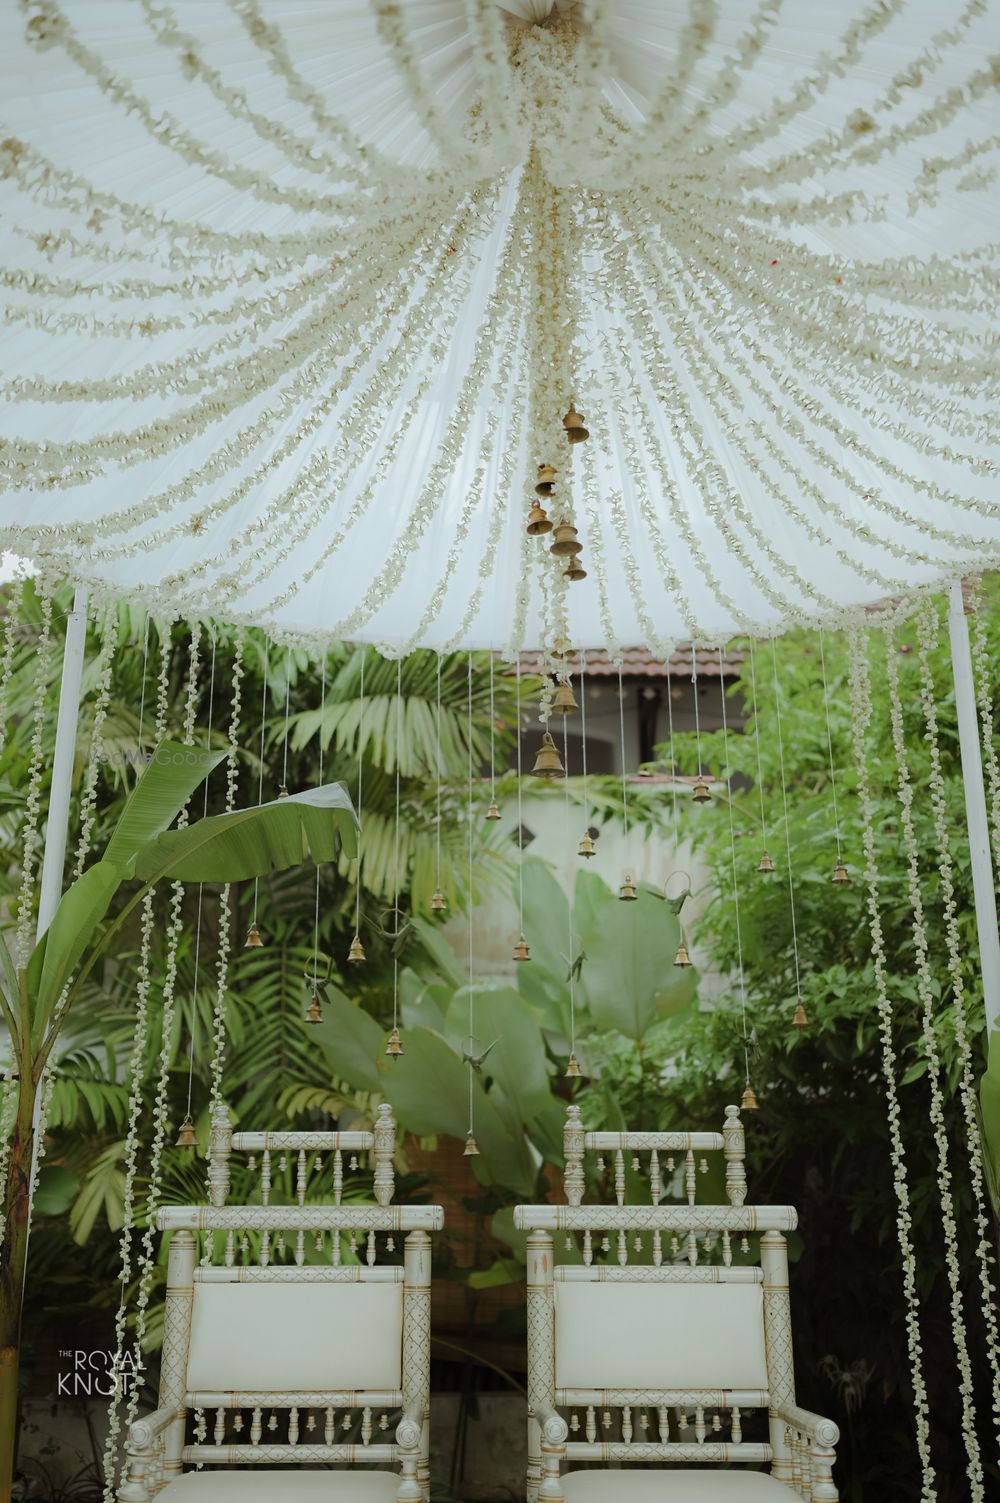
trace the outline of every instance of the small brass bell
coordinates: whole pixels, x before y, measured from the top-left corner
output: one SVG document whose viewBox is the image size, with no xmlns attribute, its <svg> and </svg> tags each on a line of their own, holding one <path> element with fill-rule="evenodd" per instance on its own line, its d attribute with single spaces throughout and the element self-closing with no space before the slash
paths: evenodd
<svg viewBox="0 0 1000 1503">
<path fill-rule="evenodd" d="M 589 860 L 596 854 L 596 848 L 595 843 L 587 830 L 581 838 L 578 847 L 578 855 Z"/>
<path fill-rule="evenodd" d="M 563 572 L 563 576 L 568 582 L 572 583 L 577 582 L 587 577 L 587 572 L 582 566 L 579 560 L 578 556 L 574 556 L 569 562 Z"/>
<path fill-rule="evenodd" d="M 354 935 L 349 950 L 347 958 L 349 964 L 355 965 L 366 962 L 366 956 L 363 945 L 358 934 Z"/>
<path fill-rule="evenodd" d="M 559 683 L 551 705 L 551 711 L 563 715 L 577 711 L 579 707 L 575 699 L 571 685 L 567 683 Z"/>
<path fill-rule="evenodd" d="M 743 1091 L 740 1103 L 740 1109 L 744 1111 L 754 1111 L 758 1110 L 758 1101 L 752 1086 L 748 1081 Z"/>
<path fill-rule="evenodd" d="M 471 1128 L 467 1135 L 463 1152 L 463 1156 L 478 1156 L 480 1151 Z"/>
<path fill-rule="evenodd" d="M 319 999 L 317 993 L 313 991 L 305 1017 L 305 1022 L 309 1024 L 319 1024 L 322 1020 L 322 1016 Z"/>
<path fill-rule="evenodd" d="M 589 431 L 584 425 L 584 417 L 576 411 L 571 401 L 570 407 L 563 420 L 563 424 L 568 439 L 571 444 L 583 442 L 589 438 Z"/>
<path fill-rule="evenodd" d="M 513 959 L 518 962 L 530 961 L 530 950 L 523 933 L 515 945 L 513 953 Z"/>
<path fill-rule="evenodd" d="M 283 784 L 279 786 L 278 796 L 277 794 L 278 799 L 287 799 L 289 795 L 288 787 Z"/>
<path fill-rule="evenodd" d="M 579 1078 L 583 1075 L 577 1058 L 574 1051 L 570 1053 L 565 1072 L 565 1078 Z"/>
<path fill-rule="evenodd" d="M 439 913 L 443 912 L 447 910 L 447 900 L 443 892 L 440 888 L 436 888 L 430 900 L 430 908 L 432 912 Z"/>
<path fill-rule="evenodd" d="M 197 1138 L 192 1118 L 189 1112 L 184 1118 L 180 1126 L 175 1146 L 184 1149 L 197 1147 Z"/>
<path fill-rule="evenodd" d="M 244 946 L 246 948 L 259 948 L 263 947 L 263 943 L 256 921 L 250 924 Z"/>
<path fill-rule="evenodd" d="M 839 860 L 834 869 L 831 880 L 835 885 L 846 885 L 851 881 L 845 865 Z"/>
<path fill-rule="evenodd" d="M 804 1028 L 809 1026 L 809 1020 L 803 1004 L 800 999 L 797 1002 L 793 1016 L 793 1025 L 797 1028 Z"/>
<path fill-rule="evenodd" d="M 618 894 L 620 900 L 625 901 L 635 901 L 637 898 L 637 890 L 632 873 L 626 873 Z"/>
<path fill-rule="evenodd" d="M 775 865 L 768 851 L 765 849 L 758 864 L 757 870 L 761 873 L 772 873 L 775 869 Z"/>
<path fill-rule="evenodd" d="M 536 502 L 531 508 L 526 531 L 529 536 L 539 536 L 552 531 L 553 525 L 544 509 Z"/>
<path fill-rule="evenodd" d="M 501 819 L 501 813 L 494 797 L 490 802 L 485 817 L 488 821 L 495 821 Z"/>
<path fill-rule="evenodd" d="M 550 554 L 558 557 L 574 555 L 582 552 L 582 544 L 578 542 L 577 528 L 568 522 L 561 522 L 556 525 L 553 534 L 553 540 L 549 547 Z"/>
<path fill-rule="evenodd" d="M 679 968 L 690 967 L 692 963 L 690 959 L 684 938 L 682 936 L 678 945 L 673 964 Z"/>
<path fill-rule="evenodd" d="M 537 480 L 534 488 L 537 495 L 541 497 L 547 497 L 553 494 L 557 472 L 555 468 L 548 464 L 540 464 L 537 468 Z"/>
<path fill-rule="evenodd" d="M 708 784 L 700 774 L 693 785 L 693 802 L 702 804 L 711 801 L 711 795 Z"/>
<path fill-rule="evenodd" d="M 398 1027 L 394 1026 L 391 1031 L 388 1038 L 385 1051 L 386 1055 L 392 1057 L 398 1057 L 403 1055 L 403 1048 L 400 1035 L 400 1031 Z"/>
<path fill-rule="evenodd" d="M 550 733 L 546 730 L 543 734 L 542 742 L 532 769 L 532 775 L 551 778 L 560 778 L 566 776 L 558 751 Z"/>
</svg>

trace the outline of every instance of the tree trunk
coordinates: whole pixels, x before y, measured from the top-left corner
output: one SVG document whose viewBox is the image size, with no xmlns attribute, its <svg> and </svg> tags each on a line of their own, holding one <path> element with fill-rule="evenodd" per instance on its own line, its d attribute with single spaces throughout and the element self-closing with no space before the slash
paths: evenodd
<svg viewBox="0 0 1000 1503">
<path fill-rule="evenodd" d="M 19 1412 L 18 1383 L 22 1308 L 28 1236 L 33 1133 L 33 1116 L 36 1088 L 30 1070 L 22 1067 L 19 1078 L 17 1112 L 4 1197 L 5 1231 L 0 1253 L 0 1503 L 10 1503 Z"/>
</svg>

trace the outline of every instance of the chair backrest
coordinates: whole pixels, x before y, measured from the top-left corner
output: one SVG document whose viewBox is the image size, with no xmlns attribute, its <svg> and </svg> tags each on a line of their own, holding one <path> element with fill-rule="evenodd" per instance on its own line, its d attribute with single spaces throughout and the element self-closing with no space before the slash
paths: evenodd
<svg viewBox="0 0 1000 1503">
<path fill-rule="evenodd" d="M 305 1186 L 317 1184 L 311 1156 L 373 1152 L 376 1194 L 385 1192 L 384 1153 L 390 1154 L 396 1126 L 384 1107 L 371 1134 L 223 1133 L 222 1120 L 213 1120 L 214 1205 L 162 1207 L 157 1225 L 171 1234 L 158 1408 L 176 1410 L 177 1418 L 165 1431 L 156 1485 L 161 1488 L 188 1463 L 226 1465 L 273 1463 L 394 1463 L 401 1455 L 388 1429 L 393 1410 L 426 1415 L 429 1399 L 431 1233 L 444 1225 L 440 1206 L 341 1202 L 342 1170 L 333 1165 L 334 1204 L 305 1204 Z M 254 1153 L 261 1160 L 261 1205 L 224 1204 L 230 1152 Z M 293 1155 L 295 1203 L 271 1203 L 267 1155 Z M 186 1412 L 195 1412 L 194 1441 L 186 1441 Z"/>
<path fill-rule="evenodd" d="M 569 1460 L 715 1462 L 780 1460 L 786 1447 L 783 1423 L 771 1423 L 768 1442 L 744 1440 L 746 1413 L 794 1403 L 784 1231 L 797 1225 L 794 1208 L 746 1206 L 745 1141 L 737 1107 L 728 1106 L 721 1133 L 586 1132 L 577 1107 L 569 1107 L 565 1128 L 565 1182 L 568 1205 L 518 1206 L 514 1223 L 528 1234 L 529 1401 L 536 1412 L 565 1408 L 571 1433 L 565 1452 Z M 725 1162 L 725 1203 L 698 1201 L 703 1158 L 720 1152 Z M 583 1205 L 589 1154 L 598 1155 L 597 1171 L 609 1175 L 613 1203 Z M 565 1237 L 564 1260 L 556 1263 L 557 1233 Z"/>
</svg>

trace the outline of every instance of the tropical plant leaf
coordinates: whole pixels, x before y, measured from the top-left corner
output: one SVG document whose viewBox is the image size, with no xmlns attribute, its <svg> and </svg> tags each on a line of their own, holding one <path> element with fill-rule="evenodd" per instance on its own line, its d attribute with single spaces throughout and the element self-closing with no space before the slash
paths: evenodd
<svg viewBox="0 0 1000 1503">
<path fill-rule="evenodd" d="M 482 1066 L 484 1076 L 496 1082 L 515 1112 L 519 1129 L 546 1110 L 552 1101 L 544 1044 L 539 1027 L 528 1003 L 512 988 L 504 985 L 471 987 L 467 985 L 454 994 L 447 1016 L 446 1031 L 449 1038 L 464 1043 L 468 1035 L 468 1010 L 471 995 L 476 1034 L 476 1053 L 493 1044 Z"/>
<path fill-rule="evenodd" d="M 360 1007 L 355 1006 L 345 994 L 333 985 L 327 985 L 322 988 L 324 999 L 324 1017 L 321 1023 L 311 1027 L 310 1032 L 325 1056 L 334 1074 L 354 1087 L 369 1090 L 381 1090 L 381 1080 L 377 1063 L 385 1047 L 385 1034 L 376 1021 Z"/>
<path fill-rule="evenodd" d="M 587 957 L 581 976 L 592 1020 L 598 1029 L 617 1031 L 636 1041 L 642 1040 L 658 1016 L 680 1012 L 689 1005 L 695 990 L 694 968 L 676 969 L 673 963 L 680 934 L 679 921 L 649 889 L 641 886 L 636 902 L 622 902 L 613 897 L 596 911 L 592 925 L 580 938 Z"/>
<path fill-rule="evenodd" d="M 33 1034 L 38 1038 L 65 987 L 71 979 L 85 951 L 91 943 L 123 878 L 122 868 L 102 860 L 86 870 L 62 896 L 52 922 L 37 944 L 29 961 L 27 973 L 28 987 L 33 1000 Z"/>
<path fill-rule="evenodd" d="M 989 1035 L 987 1067 L 980 1082 L 980 1103 L 988 1172 L 987 1176 L 995 1211 L 1000 1212 L 1000 1133 L 1000 1026 L 994 1026 Z"/>
<path fill-rule="evenodd" d="M 167 829 L 184 807 L 193 792 L 225 757 L 225 750 L 213 751 L 164 740 L 152 752 L 151 759 L 126 800 L 112 835 L 104 851 L 103 861 L 121 867 L 129 867 L 139 850 Z"/>
</svg>

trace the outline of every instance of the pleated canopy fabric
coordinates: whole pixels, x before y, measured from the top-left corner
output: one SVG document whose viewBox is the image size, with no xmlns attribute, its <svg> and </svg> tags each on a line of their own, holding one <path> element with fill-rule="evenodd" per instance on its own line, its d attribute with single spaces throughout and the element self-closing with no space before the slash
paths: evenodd
<svg viewBox="0 0 1000 1503">
<path fill-rule="evenodd" d="M 285 640 L 367 639 L 392 652 L 431 647 L 644 644 L 653 649 L 840 618 L 846 610 L 1000 561 L 996 379 L 1000 18 L 992 0 L 942 7 L 937 0 L 755 0 L 173 0 L 25 0 L 0 12 L 0 262 L 3 280 L 0 543 L 54 571 L 161 609 L 261 624 Z M 569 583 L 551 537 L 525 533 L 538 463 L 557 468 L 549 519 L 575 528 L 585 579 Z M 561 420 L 574 401 L 591 437 L 569 446 Z"/>
</svg>

